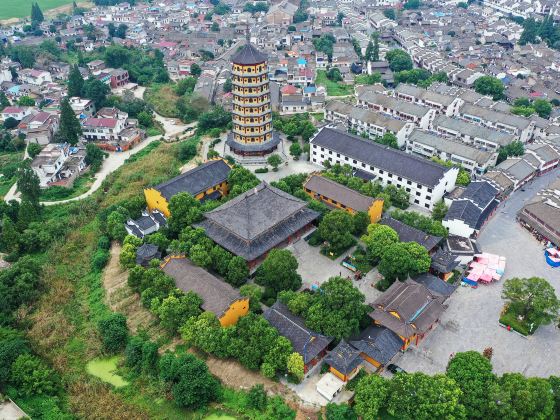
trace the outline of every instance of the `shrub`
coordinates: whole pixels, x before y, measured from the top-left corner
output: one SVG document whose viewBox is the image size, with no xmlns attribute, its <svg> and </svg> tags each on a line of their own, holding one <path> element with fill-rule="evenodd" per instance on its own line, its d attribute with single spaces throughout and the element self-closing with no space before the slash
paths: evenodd
<svg viewBox="0 0 560 420">
<path fill-rule="evenodd" d="M 269 171 L 267 167 L 263 168 L 258 168 L 253 172 L 258 173 L 268 173 L 268 171 Z"/>
<path fill-rule="evenodd" d="M 126 322 L 126 318 L 123 314 L 117 313 L 113 313 L 98 322 L 98 328 L 105 350 L 111 353 L 118 352 L 124 348 L 128 339 L 128 328 Z"/>
<path fill-rule="evenodd" d="M 94 254 L 92 258 L 92 269 L 99 272 L 100 271 L 105 267 L 108 262 L 110 257 L 110 253 L 106 250 L 102 249 L 98 249 Z"/>
</svg>

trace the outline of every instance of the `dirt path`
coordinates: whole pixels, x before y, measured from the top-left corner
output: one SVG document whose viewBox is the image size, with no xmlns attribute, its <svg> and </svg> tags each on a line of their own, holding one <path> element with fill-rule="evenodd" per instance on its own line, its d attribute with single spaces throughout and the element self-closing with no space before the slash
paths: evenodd
<svg viewBox="0 0 560 420">
<path fill-rule="evenodd" d="M 104 270 L 103 275 L 103 283 L 106 293 L 106 302 L 113 311 L 123 313 L 127 318 L 127 322 L 130 330 L 133 334 L 137 332 L 139 328 L 146 330 L 152 338 L 156 339 L 162 336 L 163 332 L 157 324 L 157 319 L 142 305 L 139 295 L 131 290 L 127 283 L 128 273 L 120 267 L 119 258 L 121 247 L 118 243 L 113 243 L 110 250 L 111 256 L 108 264 Z"/>
</svg>

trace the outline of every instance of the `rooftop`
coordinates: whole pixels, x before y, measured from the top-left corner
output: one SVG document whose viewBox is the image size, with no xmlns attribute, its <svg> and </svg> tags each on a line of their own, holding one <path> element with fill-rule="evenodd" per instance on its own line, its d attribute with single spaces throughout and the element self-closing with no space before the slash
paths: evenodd
<svg viewBox="0 0 560 420">
<path fill-rule="evenodd" d="M 436 163 L 377 143 L 330 127 L 325 127 L 310 141 L 312 143 L 365 163 L 373 167 L 385 170 L 393 174 L 429 187 L 435 187 L 448 171 L 452 170 Z"/>
<path fill-rule="evenodd" d="M 214 313 L 219 319 L 234 301 L 243 299 L 237 290 L 230 285 L 211 274 L 202 268 L 195 265 L 189 260 L 183 257 L 175 257 L 171 256 L 166 259 L 162 266 L 163 271 L 175 280 L 177 288 L 185 292 L 191 291 L 195 293 L 203 300 L 202 310 Z"/>
<path fill-rule="evenodd" d="M 236 64 L 247 65 L 257 64 L 264 63 L 267 59 L 266 55 L 259 52 L 251 43 L 247 43 L 239 49 L 232 57 L 232 62 Z"/>
<path fill-rule="evenodd" d="M 211 160 L 172 179 L 156 186 L 154 188 L 160 192 L 168 202 L 174 195 L 182 192 L 186 192 L 194 196 L 209 189 L 214 186 L 226 181 L 231 168 L 223 159 Z"/>
</svg>

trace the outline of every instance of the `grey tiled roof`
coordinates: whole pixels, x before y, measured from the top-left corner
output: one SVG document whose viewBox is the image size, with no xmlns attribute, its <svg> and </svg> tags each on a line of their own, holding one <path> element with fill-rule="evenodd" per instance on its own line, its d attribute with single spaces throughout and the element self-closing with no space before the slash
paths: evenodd
<svg viewBox="0 0 560 420">
<path fill-rule="evenodd" d="M 384 327 L 373 325 L 371 325 L 361 332 L 359 336 L 351 339 L 350 342 L 352 346 L 371 358 L 384 365 L 388 364 L 403 346 L 403 342 L 397 334 L 390 330 Z"/>
<path fill-rule="evenodd" d="M 259 64 L 264 62 L 267 60 L 267 56 L 258 51 L 252 44 L 247 43 L 242 47 L 233 55 L 231 59 L 233 63 L 238 64 L 244 65 Z"/>
<path fill-rule="evenodd" d="M 285 305 L 278 301 L 263 313 L 264 318 L 275 328 L 277 329 L 280 335 L 286 337 L 292 344 L 294 351 L 302 355 L 305 364 L 307 364 L 323 351 L 333 340 L 333 338 L 322 335 L 307 328 L 303 319 L 291 313 Z"/>
<path fill-rule="evenodd" d="M 202 309 L 205 311 L 213 312 L 218 318 L 222 316 L 232 303 L 242 298 L 239 292 L 230 285 L 219 279 L 202 268 L 195 265 L 188 259 L 179 257 L 180 258 L 171 258 L 165 262 L 163 269 L 165 273 L 174 279 L 177 287 L 185 292 L 191 291 L 195 293 L 203 300 Z"/>
<path fill-rule="evenodd" d="M 208 236 L 223 247 L 249 261 L 253 260 L 284 241 L 289 237 L 319 217 L 319 213 L 308 208 L 305 202 L 264 182 L 256 187 L 238 196 L 219 207 L 205 214 L 205 220 L 195 225 L 204 228 Z"/>
<path fill-rule="evenodd" d="M 310 141 L 312 143 L 365 163 L 376 168 L 382 169 L 407 179 L 429 187 L 435 187 L 450 169 L 436 163 L 377 143 L 333 128 L 325 127 Z"/>
<path fill-rule="evenodd" d="M 456 118 L 452 118 L 444 115 L 438 115 L 433 122 L 433 127 L 436 128 L 440 127 L 455 131 L 473 138 L 478 138 L 483 139 L 489 142 L 494 143 L 500 146 L 506 146 L 515 140 L 515 136 L 507 133 L 464 121 Z"/>
<path fill-rule="evenodd" d="M 431 109 L 427 107 L 415 104 L 381 94 L 368 91 L 359 96 L 359 100 L 362 100 L 368 103 L 376 104 L 386 108 L 394 110 L 421 118 L 425 116 Z"/>
<path fill-rule="evenodd" d="M 434 248 L 444 239 L 441 237 L 428 234 L 420 230 L 410 226 L 398 220 L 388 216 L 384 216 L 379 223 L 390 227 L 396 231 L 401 242 L 415 242 L 421 245 L 428 251 L 430 251 Z"/>
<path fill-rule="evenodd" d="M 360 356 L 360 352 L 343 340 L 342 339 L 335 348 L 329 352 L 324 361 L 339 372 L 346 375 L 349 374 L 361 364 L 363 360 Z"/>
<path fill-rule="evenodd" d="M 482 209 L 486 208 L 496 197 L 499 191 L 487 181 L 472 181 L 463 191 L 459 199 L 466 199 L 471 201 L 475 204 Z"/>
<path fill-rule="evenodd" d="M 422 131 L 418 129 L 414 129 L 407 141 L 412 143 L 416 143 L 434 148 L 439 151 L 442 151 L 448 154 L 452 154 L 475 162 L 480 165 L 486 165 L 493 157 L 495 152 L 489 152 L 472 147 L 458 141 L 455 141 Z"/>
<path fill-rule="evenodd" d="M 421 284 L 431 291 L 431 292 L 447 298 L 456 290 L 457 286 L 448 283 L 433 275 L 428 273 L 424 273 L 413 279 L 417 283 Z"/>
<path fill-rule="evenodd" d="M 302 185 L 312 192 L 317 193 L 323 196 L 331 199 L 353 210 L 367 212 L 374 202 L 374 198 L 366 196 L 360 193 L 323 176 L 313 175 Z"/>
<path fill-rule="evenodd" d="M 231 169 L 227 163 L 221 160 L 211 160 L 170 180 L 153 187 L 160 192 L 168 202 L 174 195 L 182 192 L 186 192 L 194 196 L 209 189 L 210 188 L 227 180 L 228 175 Z"/>
</svg>

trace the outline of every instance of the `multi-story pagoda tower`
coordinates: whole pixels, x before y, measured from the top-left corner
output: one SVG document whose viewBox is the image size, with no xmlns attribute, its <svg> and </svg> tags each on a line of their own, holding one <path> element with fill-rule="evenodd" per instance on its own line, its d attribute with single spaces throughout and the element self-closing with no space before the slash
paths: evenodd
<svg viewBox="0 0 560 420">
<path fill-rule="evenodd" d="M 256 49 L 251 43 L 247 42 L 232 56 L 232 92 L 233 96 L 232 111 L 232 131 L 228 134 L 227 144 L 234 154 L 245 156 L 262 156 L 270 153 L 276 149 L 280 141 L 279 134 L 273 131 L 271 101 L 268 74 L 267 57 Z"/>
</svg>

